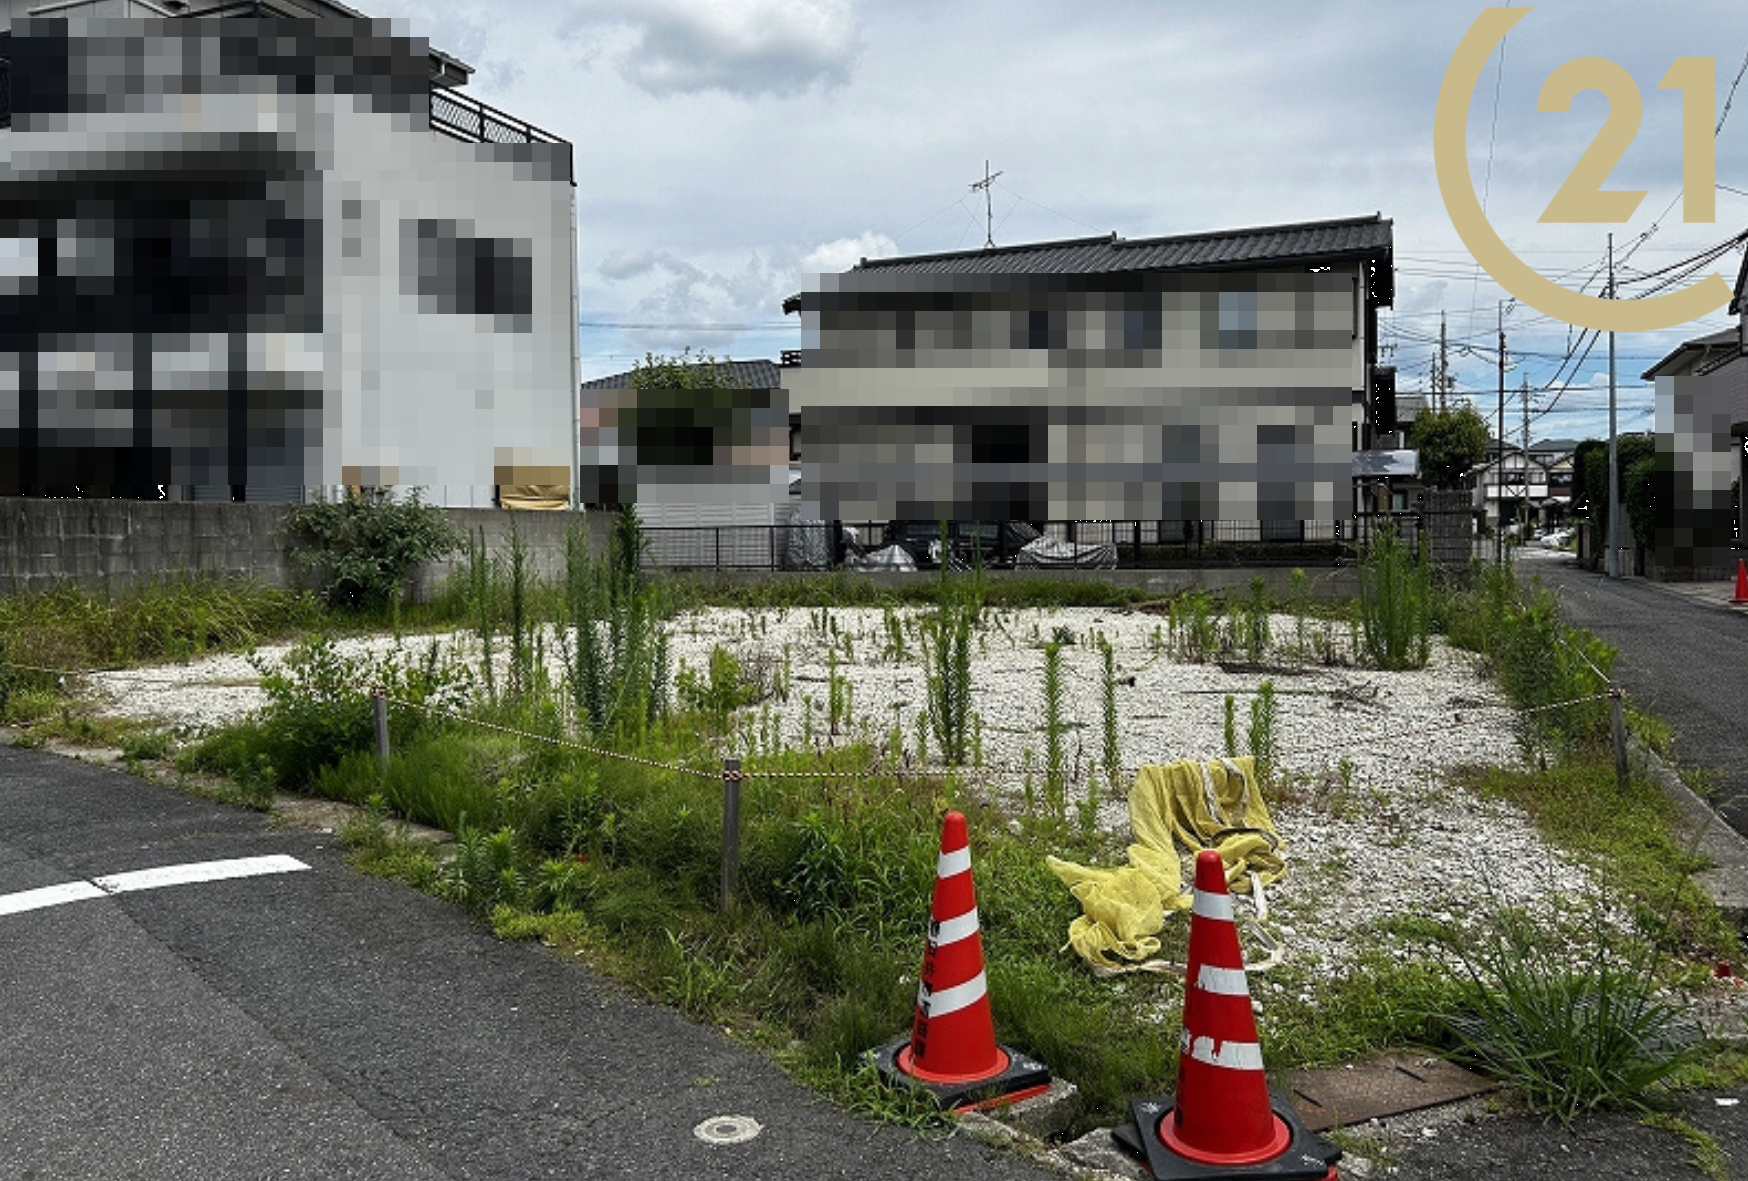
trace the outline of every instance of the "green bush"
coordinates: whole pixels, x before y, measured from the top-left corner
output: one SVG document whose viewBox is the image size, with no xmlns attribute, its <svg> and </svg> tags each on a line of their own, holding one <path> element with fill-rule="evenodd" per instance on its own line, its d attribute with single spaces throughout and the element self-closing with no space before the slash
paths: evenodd
<svg viewBox="0 0 1748 1181">
<path fill-rule="evenodd" d="M 338 776 L 322 777 L 325 770 L 339 768 L 348 753 L 374 751 L 375 728 L 370 686 L 382 686 L 392 701 L 407 702 L 412 708 L 390 707 L 391 743 L 399 749 L 423 733 L 444 729 L 448 722 L 416 707 L 425 704 L 451 710 L 461 709 L 471 697 L 472 683 L 468 670 L 454 659 L 446 659 L 434 640 L 421 657 L 409 661 L 402 647 L 377 656 L 344 655 L 327 636 L 315 636 L 292 648 L 278 667 L 258 655 L 249 659 L 260 675 L 267 702 L 251 716 L 205 737 L 186 755 L 189 768 L 265 779 L 279 789 L 311 788 L 339 799 L 357 800 L 362 764 Z"/>
<path fill-rule="evenodd" d="M 639 733 L 666 715 L 669 674 L 668 640 L 665 623 L 671 612 L 667 596 L 642 576 L 641 559 L 648 545 L 634 510 L 627 506 L 617 515 L 605 560 L 591 556 L 584 533 L 574 527 L 567 536 L 560 646 L 571 703 L 577 717 L 596 735 Z"/>
<path fill-rule="evenodd" d="M 1418 560 L 1398 539 L 1393 528 L 1387 525 L 1380 529 L 1359 568 L 1360 616 L 1366 658 L 1372 666 L 1390 671 L 1423 668 L 1429 656 L 1430 606 L 1430 571 L 1427 546 L 1421 546 Z"/>
<path fill-rule="evenodd" d="M 387 490 L 376 489 L 361 493 L 349 491 L 342 501 L 322 500 L 289 508 L 281 525 L 293 563 L 320 577 L 323 597 L 331 606 L 359 609 L 398 602 L 406 579 L 417 566 L 457 550 L 463 537 L 449 525 L 440 507 L 423 504 L 416 489 L 407 500 L 396 501 Z"/>
<path fill-rule="evenodd" d="M 521 855 L 515 832 L 507 827 L 488 832 L 483 829 L 464 829 L 457 833 L 455 856 L 445 882 L 447 889 L 456 899 L 477 912 L 489 912 L 496 906 L 518 906 L 524 899 L 527 886 L 521 867 Z"/>
<path fill-rule="evenodd" d="M 758 687 L 750 682 L 734 655 L 718 643 L 710 653 L 707 674 L 702 676 L 695 670 L 683 666 L 676 678 L 676 690 L 682 707 L 708 714 L 722 723 L 734 709 L 756 703 L 760 696 Z"/>
<path fill-rule="evenodd" d="M 949 578 L 943 571 L 941 600 L 935 613 L 924 623 L 924 649 L 929 719 L 944 762 L 952 768 L 968 764 L 972 708 L 971 657 L 972 634 L 982 611 L 982 580 L 978 578 Z"/>
</svg>

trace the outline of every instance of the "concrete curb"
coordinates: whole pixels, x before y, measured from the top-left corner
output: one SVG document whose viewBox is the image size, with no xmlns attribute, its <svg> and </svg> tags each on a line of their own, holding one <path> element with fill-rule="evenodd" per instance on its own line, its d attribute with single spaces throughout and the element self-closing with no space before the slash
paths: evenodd
<svg viewBox="0 0 1748 1181">
<path fill-rule="evenodd" d="M 1639 740 L 1632 737 L 1630 755 L 1678 809 L 1687 825 L 1689 848 L 1714 864 L 1693 877 L 1733 926 L 1748 932 L 1748 839 L 1732 829 L 1714 807 L 1684 782 L 1675 768 Z"/>
</svg>

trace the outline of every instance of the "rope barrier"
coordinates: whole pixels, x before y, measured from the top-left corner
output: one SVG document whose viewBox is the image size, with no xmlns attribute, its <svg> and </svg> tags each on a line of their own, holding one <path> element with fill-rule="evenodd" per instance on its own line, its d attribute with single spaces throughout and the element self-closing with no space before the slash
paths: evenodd
<svg viewBox="0 0 1748 1181">
<path fill-rule="evenodd" d="M 726 773 L 654 760 L 551 735 L 511 727 L 435 705 L 388 696 L 382 685 L 351 685 L 401 708 L 417 709 L 459 723 L 473 725 L 515 737 L 670 772 L 715 781 Z M 1026 777 L 1048 775 L 1043 765 L 1017 766 L 997 763 L 971 767 L 892 767 L 879 761 L 864 768 L 847 770 L 819 769 L 800 771 L 740 770 L 733 773 L 736 780 L 797 780 L 866 779 L 889 773 L 900 777 L 956 774 L 969 775 L 984 783 L 992 776 Z M 189 686 L 189 681 L 135 674 L 127 670 L 71 670 L 0 660 L 10 667 L 65 676 L 118 675 L 149 683 Z M 1622 692 L 1615 690 L 1519 710 L 1505 702 L 1477 702 L 1464 709 L 1515 710 L 1519 715 L 1527 716 L 1608 699 Z M 1364 745 L 1472 725 L 1461 719 L 1441 724 L 1419 725 L 1409 730 L 1369 736 Z M 1294 755 L 1306 755 L 1353 748 L 1356 744 L 1347 740 L 1294 749 Z M 1137 777 L 1143 764 L 1118 766 L 1118 777 Z M 1088 770 L 1088 778 L 1110 773 L 1095 763 Z"/>
</svg>

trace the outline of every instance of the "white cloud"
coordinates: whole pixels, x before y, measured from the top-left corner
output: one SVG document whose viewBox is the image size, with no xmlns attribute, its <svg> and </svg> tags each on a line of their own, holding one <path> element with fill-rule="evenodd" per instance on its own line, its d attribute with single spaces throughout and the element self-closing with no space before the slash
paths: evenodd
<svg viewBox="0 0 1748 1181">
<path fill-rule="evenodd" d="M 614 54 L 619 70 L 630 83 L 654 95 L 690 94 L 716 90 L 747 97 L 795 95 L 818 85 L 829 89 L 847 83 L 859 40 L 850 0 L 738 0 L 732 4 L 712 0 L 576 0 L 570 32 L 604 24 L 630 28 L 634 40 Z"/>
<path fill-rule="evenodd" d="M 1395 312 L 1407 314 L 1438 310 L 1447 306 L 1446 293 L 1449 284 L 1444 280 L 1439 279 L 1421 283 L 1398 285 L 1394 308 Z"/>
<path fill-rule="evenodd" d="M 648 250 L 626 252 L 618 252 L 610 255 L 598 266 L 598 272 L 602 277 L 616 281 L 638 277 L 651 271 L 656 266 L 656 256 Z"/>
<path fill-rule="evenodd" d="M 737 339 L 757 326 L 780 320 L 782 296 L 793 290 L 794 268 L 774 265 L 758 252 L 749 255 L 742 266 L 734 270 L 712 270 L 667 251 L 611 255 L 597 270 L 616 288 L 629 306 L 619 319 L 626 325 L 625 338 L 639 350 L 674 352 L 689 347 L 696 351 L 725 352 Z"/>
<path fill-rule="evenodd" d="M 799 265 L 800 279 L 803 284 L 810 284 L 815 276 L 846 271 L 856 265 L 864 258 L 890 257 L 901 254 L 897 245 L 889 236 L 871 231 L 865 231 L 855 237 L 840 238 L 817 246 L 802 259 Z"/>
</svg>

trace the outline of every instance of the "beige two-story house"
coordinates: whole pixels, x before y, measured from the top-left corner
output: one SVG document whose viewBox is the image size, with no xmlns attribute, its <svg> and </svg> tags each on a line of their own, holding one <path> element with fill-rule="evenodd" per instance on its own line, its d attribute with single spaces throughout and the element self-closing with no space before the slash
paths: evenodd
<svg viewBox="0 0 1748 1181">
<path fill-rule="evenodd" d="M 1305 522 L 1335 523 L 1354 513 L 1352 454 L 1371 445 L 1377 311 L 1393 299 L 1393 224 L 1376 216 L 1137 240 L 1108 237 L 866 261 L 785 302 L 801 318 L 804 348 L 782 374 L 792 412 L 798 414 L 804 516 L 843 520 L 1114 520 L 1143 522 L 1174 541 L 1193 523 L 1239 522 L 1289 537 Z"/>
</svg>

